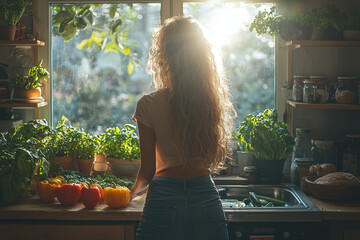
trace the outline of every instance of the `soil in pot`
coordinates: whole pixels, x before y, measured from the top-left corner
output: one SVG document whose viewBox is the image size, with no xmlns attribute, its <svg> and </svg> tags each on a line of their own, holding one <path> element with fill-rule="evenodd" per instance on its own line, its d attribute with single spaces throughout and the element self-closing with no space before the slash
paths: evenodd
<svg viewBox="0 0 360 240">
<path fill-rule="evenodd" d="M 281 183 L 282 180 L 284 164 L 286 159 L 278 160 L 267 160 L 253 158 L 254 166 L 256 166 L 258 172 L 257 178 L 259 183 L 270 184 L 277 184 Z"/>
<path fill-rule="evenodd" d="M 77 159 L 78 167 L 79 167 L 79 171 L 89 176 L 90 176 L 91 172 L 93 168 L 93 166 L 95 159 L 93 158 L 91 159 Z"/>
<path fill-rule="evenodd" d="M 52 160 L 55 162 L 59 163 L 62 169 L 63 168 L 64 170 L 68 170 L 72 169 L 72 157 L 70 156 L 65 156 L 61 157 L 56 157 Z"/>
<path fill-rule="evenodd" d="M 122 159 L 107 158 L 108 162 L 109 162 L 110 168 L 111 173 L 118 177 L 127 177 L 132 179 L 136 179 L 140 166 L 140 159 L 132 160 L 133 161 Z"/>
</svg>

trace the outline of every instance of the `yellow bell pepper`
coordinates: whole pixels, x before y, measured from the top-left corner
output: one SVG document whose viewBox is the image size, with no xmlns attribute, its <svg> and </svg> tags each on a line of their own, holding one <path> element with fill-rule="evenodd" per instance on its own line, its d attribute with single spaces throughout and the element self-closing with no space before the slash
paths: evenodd
<svg viewBox="0 0 360 240">
<path fill-rule="evenodd" d="M 53 178 L 51 178 L 50 181 L 51 184 L 60 185 L 62 184 L 62 179 L 57 177 Z"/>
<path fill-rule="evenodd" d="M 48 182 L 50 181 L 44 180 L 46 181 L 42 181 L 38 182 L 37 187 L 37 192 L 41 201 L 48 203 L 53 202 L 56 196 L 55 191 L 55 187 L 59 185 L 59 184 Z"/>
<path fill-rule="evenodd" d="M 113 187 L 105 187 L 103 193 L 104 191 L 104 202 L 109 206 L 115 208 L 126 206 L 130 201 L 131 195 L 130 190 L 126 187 L 119 186 L 115 186 Z"/>
</svg>

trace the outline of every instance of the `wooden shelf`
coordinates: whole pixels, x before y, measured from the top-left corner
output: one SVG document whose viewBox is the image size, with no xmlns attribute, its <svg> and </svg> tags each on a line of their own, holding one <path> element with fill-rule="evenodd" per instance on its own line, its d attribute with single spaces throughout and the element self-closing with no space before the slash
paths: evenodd
<svg viewBox="0 0 360 240">
<path fill-rule="evenodd" d="M 287 103 L 291 106 L 296 108 L 311 109 L 328 109 L 347 110 L 360 110 L 360 105 L 342 104 L 329 103 L 327 104 L 312 104 L 300 102 L 296 102 L 289 100 L 287 100 Z"/>
<path fill-rule="evenodd" d="M 45 43 L 39 40 L 12 40 L 14 41 L 6 40 L 0 40 L 0 46 L 45 46 Z"/>
<path fill-rule="evenodd" d="M 25 109 L 30 108 L 34 109 L 42 107 L 47 106 L 48 103 L 47 102 L 31 103 L 13 102 L 9 102 L 7 103 L 0 103 L 0 108 L 14 108 Z"/>
<path fill-rule="evenodd" d="M 285 43 L 285 45 L 290 47 L 292 46 L 297 48 L 301 46 L 360 46 L 360 41 L 336 41 L 314 40 L 293 40 L 295 41 L 290 41 Z"/>
</svg>

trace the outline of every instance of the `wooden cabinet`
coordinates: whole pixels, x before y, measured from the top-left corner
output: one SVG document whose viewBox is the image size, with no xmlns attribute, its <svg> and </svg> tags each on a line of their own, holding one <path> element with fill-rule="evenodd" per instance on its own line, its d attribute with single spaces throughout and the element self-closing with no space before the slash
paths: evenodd
<svg viewBox="0 0 360 240">
<path fill-rule="evenodd" d="M 18 240 L 26 239 L 29 240 L 61 240 L 68 239 L 105 240 L 134 240 L 135 238 L 136 223 L 132 223 L 97 221 L 92 222 L 76 221 L 46 221 L 48 222 L 41 221 L 39 222 L 35 221 L 15 221 L 0 222 L 1 239 Z"/>
</svg>

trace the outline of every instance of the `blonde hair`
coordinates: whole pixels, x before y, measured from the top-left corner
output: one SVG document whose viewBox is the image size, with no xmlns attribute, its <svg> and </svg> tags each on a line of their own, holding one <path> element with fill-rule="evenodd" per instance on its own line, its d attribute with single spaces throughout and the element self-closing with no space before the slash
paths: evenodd
<svg viewBox="0 0 360 240">
<path fill-rule="evenodd" d="M 169 89 L 172 115 L 172 125 L 176 142 L 180 148 L 179 156 L 184 162 L 184 166 L 199 165 L 209 166 L 213 170 L 218 170 L 222 167 L 228 152 L 228 144 L 232 134 L 233 120 L 236 115 L 230 97 L 228 83 L 222 71 L 221 61 L 217 61 L 211 42 L 205 37 L 205 32 L 199 22 L 191 18 L 179 17 L 174 17 L 166 20 L 164 24 L 155 29 L 149 54 L 149 59 L 147 69 L 152 76 L 155 89 L 160 90 L 165 88 Z"/>
</svg>

